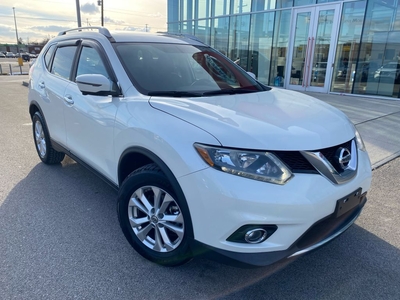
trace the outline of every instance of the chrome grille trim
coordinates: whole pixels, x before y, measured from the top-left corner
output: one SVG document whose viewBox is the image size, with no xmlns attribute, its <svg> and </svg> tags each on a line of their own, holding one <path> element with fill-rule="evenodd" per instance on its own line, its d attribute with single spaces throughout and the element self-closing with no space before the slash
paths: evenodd
<svg viewBox="0 0 400 300">
<path fill-rule="evenodd" d="M 320 151 L 312 152 L 314 151 L 299 151 L 314 167 L 320 174 L 335 184 L 343 184 L 347 182 L 353 178 L 356 174 L 358 162 L 357 149 L 356 145 L 355 140 L 352 140 L 351 145 L 351 159 L 347 167 L 343 172 L 339 173 L 335 168 L 325 157 Z"/>
</svg>

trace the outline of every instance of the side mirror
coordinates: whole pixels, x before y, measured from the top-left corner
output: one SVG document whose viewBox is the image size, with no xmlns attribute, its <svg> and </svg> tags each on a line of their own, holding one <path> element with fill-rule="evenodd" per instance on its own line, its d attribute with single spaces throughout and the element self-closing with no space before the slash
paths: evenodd
<svg viewBox="0 0 400 300">
<path fill-rule="evenodd" d="M 83 74 L 76 77 L 76 82 L 80 91 L 81 91 L 83 95 L 89 95 L 106 96 L 110 95 L 115 96 L 121 95 L 117 87 L 116 89 L 116 84 L 102 74 Z"/>
</svg>

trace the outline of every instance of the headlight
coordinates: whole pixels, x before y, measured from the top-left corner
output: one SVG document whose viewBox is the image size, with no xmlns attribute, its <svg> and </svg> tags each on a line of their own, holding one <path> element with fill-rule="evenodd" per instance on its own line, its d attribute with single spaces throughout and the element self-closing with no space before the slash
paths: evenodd
<svg viewBox="0 0 400 300">
<path fill-rule="evenodd" d="M 196 143 L 194 146 L 200 155 L 211 167 L 224 172 L 256 180 L 282 185 L 286 183 L 293 175 L 291 171 L 273 154 L 268 152 L 236 150 L 232 149 L 220 148 L 202 145 Z"/>
<path fill-rule="evenodd" d="M 356 128 L 355 133 L 355 137 L 357 145 L 357 148 L 362 151 L 366 152 L 366 148 L 364 143 L 362 139 L 360 134 Z"/>
</svg>

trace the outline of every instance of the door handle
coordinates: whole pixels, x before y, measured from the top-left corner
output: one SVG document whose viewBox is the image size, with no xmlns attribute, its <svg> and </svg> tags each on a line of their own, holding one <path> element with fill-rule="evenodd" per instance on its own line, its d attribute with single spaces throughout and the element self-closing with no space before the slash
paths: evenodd
<svg viewBox="0 0 400 300">
<path fill-rule="evenodd" d="M 72 101 L 72 96 L 70 95 L 65 95 L 64 97 L 64 101 L 69 105 L 73 105 L 74 103 L 73 99 Z"/>
<path fill-rule="evenodd" d="M 45 88 L 45 84 L 44 81 L 42 81 L 38 83 L 39 88 L 44 89 Z"/>
</svg>

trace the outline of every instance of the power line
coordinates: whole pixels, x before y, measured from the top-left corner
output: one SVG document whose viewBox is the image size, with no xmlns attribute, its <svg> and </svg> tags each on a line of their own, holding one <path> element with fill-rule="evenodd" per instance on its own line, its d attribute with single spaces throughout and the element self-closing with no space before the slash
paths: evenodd
<svg viewBox="0 0 400 300">
<path fill-rule="evenodd" d="M 30 17 L 22 16 L 18 16 L 18 19 L 29 19 L 38 20 L 55 21 L 72 22 L 76 22 L 76 20 L 68 20 L 56 19 L 52 19 L 36 17 Z M 4 15 L 0 15 L 0 18 L 4 17 L 5 18 L 13 18 L 13 16 Z"/>
<path fill-rule="evenodd" d="M 150 15 L 145 13 L 144 14 L 140 14 L 132 12 L 128 12 L 119 10 L 106 9 L 106 11 L 111 12 L 117 13 L 119 14 L 132 15 L 136 15 L 140 16 L 147 17 Z M 164 17 L 164 15 L 160 14 L 160 15 Z"/>
</svg>

